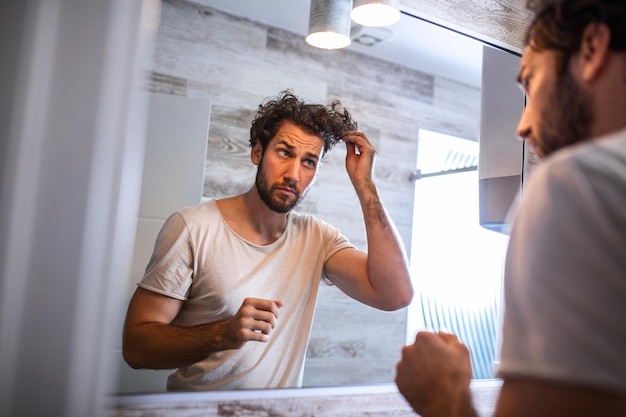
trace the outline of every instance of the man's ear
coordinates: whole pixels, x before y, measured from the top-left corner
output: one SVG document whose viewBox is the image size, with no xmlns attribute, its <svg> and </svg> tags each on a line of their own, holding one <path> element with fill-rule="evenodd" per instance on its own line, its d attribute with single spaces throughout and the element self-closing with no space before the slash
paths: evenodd
<svg viewBox="0 0 626 417">
<path fill-rule="evenodd" d="M 603 23 L 589 23 L 584 31 L 581 42 L 580 55 L 582 70 L 581 74 L 584 81 L 594 81 L 601 73 L 607 61 L 610 50 L 610 45 L 611 33 L 609 27 Z"/>
<path fill-rule="evenodd" d="M 251 150 L 251 160 L 253 164 L 258 166 L 259 165 L 262 158 L 262 154 L 263 152 L 261 144 L 257 141 L 255 145 L 254 144 Z"/>
</svg>

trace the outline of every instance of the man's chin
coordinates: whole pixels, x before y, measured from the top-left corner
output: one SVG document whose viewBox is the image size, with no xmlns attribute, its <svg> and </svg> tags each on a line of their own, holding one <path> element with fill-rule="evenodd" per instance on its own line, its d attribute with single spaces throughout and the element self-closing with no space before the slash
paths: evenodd
<svg viewBox="0 0 626 417">
<path fill-rule="evenodd" d="M 289 212 L 295 208 L 298 204 L 300 200 L 286 200 L 278 199 L 270 202 L 272 203 L 267 206 L 272 210 L 280 214 L 285 214 Z"/>
</svg>

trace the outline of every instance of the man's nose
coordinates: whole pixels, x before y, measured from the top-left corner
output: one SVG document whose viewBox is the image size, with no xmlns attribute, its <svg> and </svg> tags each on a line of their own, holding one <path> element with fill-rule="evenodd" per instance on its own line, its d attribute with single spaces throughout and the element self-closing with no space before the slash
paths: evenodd
<svg viewBox="0 0 626 417">
<path fill-rule="evenodd" d="M 300 168 L 300 164 L 297 160 L 293 160 L 288 163 L 287 169 L 285 173 L 285 178 L 290 182 L 298 182 L 299 180 Z"/>
<path fill-rule="evenodd" d="M 528 114 L 527 107 L 525 107 L 520 118 L 516 131 L 517 135 L 520 140 L 523 140 L 530 136 L 531 130 L 531 126 Z"/>
</svg>

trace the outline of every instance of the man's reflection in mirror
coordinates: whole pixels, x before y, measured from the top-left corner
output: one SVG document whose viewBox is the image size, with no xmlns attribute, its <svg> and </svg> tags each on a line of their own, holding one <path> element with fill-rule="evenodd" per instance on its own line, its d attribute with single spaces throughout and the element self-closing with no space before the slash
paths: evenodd
<svg viewBox="0 0 626 417">
<path fill-rule="evenodd" d="M 406 254 L 401 240 L 379 197 L 373 178 L 375 150 L 365 134 L 357 130 L 357 124 L 338 99 L 327 105 L 307 103 L 288 90 L 263 102 L 258 108 L 250 130 L 250 159 L 257 168 L 255 181 L 247 193 L 226 198 L 209 200 L 197 206 L 181 208 L 168 218 L 157 237 L 153 254 L 130 302 L 123 331 L 123 356 L 131 368 L 176 369 L 168 378 L 167 390 L 217 390 L 297 387 L 301 385 L 305 353 L 310 333 L 320 279 L 324 276 L 349 296 L 372 307 L 389 311 L 407 307 L 413 296 Z M 335 225 L 295 210 L 315 181 L 325 156 L 342 140 L 346 149 L 346 170 L 359 200 L 364 219 L 368 252 L 355 248 Z"/>
</svg>

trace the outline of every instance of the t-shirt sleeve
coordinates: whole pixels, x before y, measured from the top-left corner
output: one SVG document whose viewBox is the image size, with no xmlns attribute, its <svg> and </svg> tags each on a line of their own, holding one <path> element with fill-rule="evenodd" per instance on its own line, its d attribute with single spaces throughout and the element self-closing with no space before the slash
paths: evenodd
<svg viewBox="0 0 626 417">
<path fill-rule="evenodd" d="M 553 164 L 548 169 L 538 170 L 532 179 L 512 230 L 505 274 L 505 312 L 499 377 L 522 376 L 626 392 L 626 327 L 622 319 L 626 316 L 626 238 L 626 227 L 623 214 L 618 213 L 625 208 L 624 192 L 614 188 L 609 179 L 601 177 L 600 171 L 577 166 L 571 163 Z"/>
<path fill-rule="evenodd" d="M 337 252 L 343 249 L 350 248 L 355 248 L 354 244 L 351 244 L 347 237 L 342 234 L 339 229 L 325 222 L 321 221 L 320 222 L 324 239 L 325 251 L 324 263 Z"/>
<path fill-rule="evenodd" d="M 156 240 L 154 250 L 143 277 L 138 285 L 142 288 L 181 300 L 186 300 L 193 277 L 193 249 L 189 231 L 181 214 L 177 212 L 168 218 L 162 228 Z"/>
</svg>

